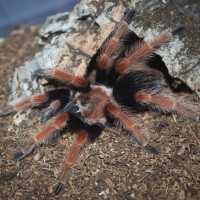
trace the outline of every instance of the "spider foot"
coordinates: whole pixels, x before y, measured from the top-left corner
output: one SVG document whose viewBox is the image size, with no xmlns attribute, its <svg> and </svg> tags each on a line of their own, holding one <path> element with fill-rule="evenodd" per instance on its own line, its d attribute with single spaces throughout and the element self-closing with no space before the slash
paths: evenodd
<svg viewBox="0 0 200 200">
<path fill-rule="evenodd" d="M 13 160 L 17 161 L 18 160 L 22 160 L 23 159 L 31 153 L 32 153 L 34 149 L 33 149 L 29 152 L 24 153 L 23 151 L 19 151 L 13 154 L 12 159 Z"/>
<path fill-rule="evenodd" d="M 31 140 L 25 148 L 20 151 L 17 152 L 13 154 L 12 159 L 16 161 L 18 160 L 22 160 L 23 159 L 31 153 L 32 153 L 34 149 L 36 144 L 34 143 L 36 142 Z"/>
<path fill-rule="evenodd" d="M 7 106 L 3 108 L 0 108 L 0 117 L 9 115 L 10 114 L 14 111 L 12 106 Z"/>
<path fill-rule="evenodd" d="M 54 192 L 56 195 L 60 194 L 60 193 L 64 188 L 65 186 L 66 185 L 60 182 L 58 182 L 54 188 Z"/>
<path fill-rule="evenodd" d="M 155 155 L 159 155 L 159 152 L 153 147 L 147 144 L 148 145 L 144 146 L 144 149 L 151 153 Z"/>
<path fill-rule="evenodd" d="M 133 8 L 132 10 L 127 13 L 122 19 L 122 20 L 127 22 L 129 25 L 133 19 L 134 16 L 136 12 Z"/>
<path fill-rule="evenodd" d="M 38 69 L 34 72 L 34 76 L 37 78 L 44 78 L 48 76 L 48 74 L 53 70 L 49 69 Z"/>
<path fill-rule="evenodd" d="M 14 153 L 12 157 L 12 160 L 18 161 L 16 160 L 22 160 L 26 155 L 21 151 Z"/>
<path fill-rule="evenodd" d="M 187 28 L 184 26 L 179 26 L 179 27 L 172 31 L 172 35 L 176 35 L 185 30 Z"/>
</svg>

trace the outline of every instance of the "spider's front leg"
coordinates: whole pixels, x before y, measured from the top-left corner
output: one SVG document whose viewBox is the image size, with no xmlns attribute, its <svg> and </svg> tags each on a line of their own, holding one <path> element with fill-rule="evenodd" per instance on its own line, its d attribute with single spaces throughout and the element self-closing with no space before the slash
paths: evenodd
<svg viewBox="0 0 200 200">
<path fill-rule="evenodd" d="M 58 68 L 54 68 L 52 69 L 39 69 L 35 71 L 34 75 L 38 78 L 43 78 L 56 80 L 67 85 L 73 89 L 74 89 L 82 91 L 88 91 L 90 88 L 90 82 L 86 79 L 84 77 L 78 76 L 73 75 L 65 71 L 57 69 Z"/>
<path fill-rule="evenodd" d="M 13 159 L 16 160 L 20 160 L 27 156 L 28 155 L 33 151 L 35 147 L 43 143 L 44 143 L 53 136 L 54 133 L 62 129 L 66 126 L 67 121 L 69 120 L 69 116 L 67 113 L 63 112 L 59 113 L 45 124 L 42 129 L 37 132 L 29 141 L 25 148 L 14 154 Z"/>
<path fill-rule="evenodd" d="M 109 113 L 113 117 L 119 121 L 125 129 L 131 132 L 134 136 L 136 140 L 143 148 L 152 153 L 156 155 L 158 155 L 159 154 L 157 150 L 153 147 L 148 144 L 146 140 L 142 135 L 138 129 L 137 129 L 135 121 L 122 111 L 119 106 L 116 105 L 112 103 L 109 103 L 106 108 Z"/>
<path fill-rule="evenodd" d="M 2 107 L 0 110 L 0 116 L 5 116 L 17 111 L 24 110 L 28 108 L 33 107 L 39 108 L 45 106 L 50 102 L 52 102 L 52 103 L 56 101 L 57 103 L 52 104 L 53 108 L 50 110 L 52 110 L 50 113 L 51 117 L 53 112 L 54 113 L 63 107 L 69 100 L 68 100 L 70 93 L 68 89 L 60 89 L 56 90 L 48 91 L 47 93 L 43 94 L 36 94 L 30 97 L 24 98 L 17 101 L 8 105 L 9 106 Z M 44 117 L 46 121 L 47 118 L 48 117 Z"/>
<path fill-rule="evenodd" d="M 54 189 L 55 194 L 59 194 L 63 188 L 64 188 L 66 183 L 69 178 L 71 170 L 78 158 L 84 146 L 87 141 L 89 133 L 85 130 L 80 130 L 82 131 L 79 131 L 77 136 L 75 140 L 73 145 L 71 147 L 68 154 L 65 159 L 63 169 L 61 175 L 59 179 L 59 181 L 55 187 L 55 191 Z"/>
</svg>

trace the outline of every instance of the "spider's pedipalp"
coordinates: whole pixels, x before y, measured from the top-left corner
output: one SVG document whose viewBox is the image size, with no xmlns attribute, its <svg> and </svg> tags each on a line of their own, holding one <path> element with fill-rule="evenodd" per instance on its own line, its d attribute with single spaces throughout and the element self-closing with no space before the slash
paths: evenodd
<svg viewBox="0 0 200 200">
<path fill-rule="evenodd" d="M 198 120 L 198 114 L 193 110 L 185 105 L 178 103 L 173 99 L 166 96 L 167 95 L 157 94 L 157 95 L 149 93 L 143 92 L 137 92 L 135 95 L 135 97 L 136 101 L 140 102 L 140 103 L 148 105 L 150 108 L 161 111 L 170 113 L 174 113 L 184 118 L 195 120 Z"/>
<path fill-rule="evenodd" d="M 135 121 L 123 112 L 122 111 L 118 106 L 113 104 L 114 103 L 109 103 L 106 108 L 109 113 L 110 114 L 122 124 L 125 129 L 131 132 L 138 143 L 139 144 L 145 149 L 152 153 L 153 154 L 158 155 L 158 151 L 153 147 L 150 146 L 137 128 L 136 125 Z"/>
<path fill-rule="evenodd" d="M 40 78 L 53 79 L 65 84 L 77 90 L 84 91 L 88 91 L 90 88 L 90 82 L 86 79 L 84 77 L 78 76 L 73 75 L 65 71 L 54 68 L 52 69 L 39 69 L 34 72 L 34 75 L 38 78 Z"/>
<path fill-rule="evenodd" d="M 61 103 L 60 100 L 56 100 L 52 102 L 44 112 L 42 112 L 41 121 L 43 123 L 45 123 L 47 121 L 57 113 L 61 107 Z"/>
<path fill-rule="evenodd" d="M 44 123 L 62 109 L 64 108 L 69 101 L 70 91 L 67 89 L 57 89 L 59 90 L 55 90 L 47 92 L 46 95 L 48 98 L 48 103 L 50 102 L 49 106 L 42 112 L 41 121 L 43 123 Z"/>
<path fill-rule="evenodd" d="M 56 195 L 59 194 L 64 187 L 68 179 L 69 179 L 70 173 L 71 170 L 78 158 L 88 138 L 88 131 L 84 130 L 80 130 L 82 131 L 79 131 L 77 136 L 75 140 L 73 145 L 71 147 L 68 154 L 65 159 L 63 169 L 60 177 L 59 180 L 58 184 L 55 186 L 54 191 Z"/>
<path fill-rule="evenodd" d="M 92 142 L 96 140 L 100 135 L 102 130 L 103 130 L 104 126 L 102 123 L 95 123 L 95 124 L 88 126 L 87 129 L 89 134 L 88 137 L 90 142 Z"/>
</svg>

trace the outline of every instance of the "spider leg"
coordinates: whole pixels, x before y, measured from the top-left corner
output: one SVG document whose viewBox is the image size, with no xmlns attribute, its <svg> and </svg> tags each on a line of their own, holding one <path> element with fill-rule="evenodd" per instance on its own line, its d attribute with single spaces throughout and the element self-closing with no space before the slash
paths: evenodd
<svg viewBox="0 0 200 200">
<path fill-rule="evenodd" d="M 48 104 L 47 103 L 52 101 L 56 99 L 62 98 L 62 96 L 69 98 L 70 92 L 68 89 L 59 89 L 57 90 L 48 91 L 47 93 L 43 94 L 36 94 L 30 97 L 18 100 L 18 101 L 5 107 L 0 109 L 0 116 L 5 116 L 17 111 L 24 110 L 30 107 L 41 107 L 46 105 L 44 104 Z"/>
<path fill-rule="evenodd" d="M 65 159 L 63 169 L 61 174 L 60 179 L 56 186 L 54 190 L 55 194 L 59 194 L 63 188 L 64 188 L 67 181 L 70 175 L 70 172 L 72 168 L 77 160 L 88 138 L 89 133 L 85 130 L 80 130 L 82 131 L 79 131 L 77 136 L 75 140 L 73 145 L 71 147 L 68 154 Z"/>
<path fill-rule="evenodd" d="M 25 148 L 18 152 L 13 155 L 13 160 L 20 160 L 27 156 L 28 155 L 33 151 L 35 147 L 45 142 L 52 137 L 54 133 L 62 129 L 66 126 L 66 124 L 69 119 L 68 113 L 62 112 L 60 113 L 59 113 L 54 117 L 46 124 L 44 125 L 42 129 L 37 132 L 29 141 Z"/>
<path fill-rule="evenodd" d="M 182 117 L 194 120 L 198 120 L 198 116 L 196 112 L 190 108 L 185 105 L 178 103 L 173 99 L 161 94 L 153 94 L 145 92 L 137 92 L 135 95 L 135 97 L 136 101 L 142 103 L 140 104 L 145 104 L 154 109 L 159 110 L 170 113 L 174 113 L 181 116 Z"/>
<path fill-rule="evenodd" d="M 107 69 L 105 68 L 109 66 L 108 65 L 109 61 L 113 53 L 116 52 L 117 49 L 120 45 L 120 37 L 126 33 L 129 23 L 131 22 L 133 17 L 135 13 L 135 10 L 130 10 L 132 11 L 128 12 L 116 26 L 114 31 L 112 33 L 110 37 L 105 42 L 100 49 L 101 54 L 99 55 L 98 62 L 98 67 L 102 70 Z"/>
<path fill-rule="evenodd" d="M 62 96 L 57 99 L 51 102 L 49 106 L 45 109 L 44 110 L 42 113 L 41 120 L 42 123 L 44 123 L 54 116 L 56 115 L 56 113 L 63 109 L 66 105 L 67 103 L 68 105 L 69 100 L 68 96 Z"/>
<path fill-rule="evenodd" d="M 72 89 L 74 88 L 78 90 L 84 91 L 88 91 L 90 88 L 90 82 L 86 79 L 84 77 L 78 76 L 73 75 L 65 71 L 54 68 L 52 69 L 39 69 L 34 72 L 34 74 L 37 78 L 41 78 L 54 79 L 62 83 L 66 84 L 72 88 Z"/>
<path fill-rule="evenodd" d="M 134 67 L 133 63 L 140 61 L 146 61 L 151 56 L 154 51 L 162 45 L 169 42 L 172 38 L 184 29 L 184 27 L 182 26 L 170 32 L 168 32 L 156 37 L 156 38 L 151 41 L 147 43 L 143 41 L 135 42 L 137 43 L 133 45 L 132 48 L 128 48 L 128 49 L 125 54 L 126 54 L 125 57 L 120 60 L 115 67 L 116 72 L 120 73 L 120 74 L 124 72 L 129 66 Z"/>
<path fill-rule="evenodd" d="M 163 90 L 163 89 L 166 85 L 165 81 L 164 81 L 162 73 L 155 69 L 150 68 L 148 67 L 143 63 L 138 63 L 135 67 L 128 70 L 120 75 L 115 84 L 113 90 L 113 94 L 116 100 L 122 105 L 127 106 L 134 110 L 135 111 L 144 111 L 148 109 L 148 106 L 146 106 L 137 101 L 133 98 L 136 93 L 141 91 L 148 92 L 153 93 L 151 94 L 156 94 Z"/>
<path fill-rule="evenodd" d="M 114 61 L 116 57 L 117 57 L 125 50 L 123 49 L 122 48 L 122 44 L 121 38 L 126 36 L 130 31 L 128 28 L 128 26 L 132 20 L 134 16 L 136 10 L 132 10 L 126 14 L 121 20 L 119 23 L 117 23 L 114 29 L 111 33 L 103 43 L 100 48 L 97 52 L 92 58 L 87 69 L 86 75 L 89 76 L 93 70 L 96 70 L 96 77 L 95 75 L 96 80 L 95 81 L 99 83 L 103 83 L 105 81 L 106 77 L 106 73 Z"/>
<path fill-rule="evenodd" d="M 44 123 L 49 119 L 54 116 L 57 112 L 64 108 L 64 106 L 68 103 L 69 103 L 70 90 L 60 88 L 62 89 L 57 89 L 52 91 L 48 91 L 46 94 L 48 98 L 48 107 L 42 112 L 41 121 L 43 123 Z"/>
<path fill-rule="evenodd" d="M 0 116 L 5 116 L 17 111 L 26 109 L 32 106 L 32 107 L 36 107 L 41 105 L 47 101 L 47 98 L 45 94 L 36 94 L 28 98 L 26 98 L 19 100 L 16 102 L 5 107 L 0 109 Z"/>
<path fill-rule="evenodd" d="M 117 101 L 121 104 L 132 108 L 136 111 L 143 111 L 151 108 L 155 110 L 160 111 L 177 114 L 182 117 L 195 120 L 198 119 L 198 114 L 191 108 L 184 104 L 176 103 L 175 99 L 168 97 L 171 95 L 164 94 L 164 87 L 166 86 L 162 75 L 159 71 L 149 68 L 145 66 L 139 65 L 134 68 L 127 71 L 120 75 L 113 89 L 113 94 Z"/>
<path fill-rule="evenodd" d="M 142 135 L 138 129 L 137 129 L 135 121 L 127 115 L 116 105 L 112 103 L 109 103 L 106 108 L 109 113 L 110 114 L 115 118 L 122 124 L 124 128 L 132 133 L 139 144 L 145 149 L 149 151 L 149 152 L 154 154 L 157 155 L 159 154 L 157 150 L 153 147 L 148 144 L 146 140 Z"/>
</svg>

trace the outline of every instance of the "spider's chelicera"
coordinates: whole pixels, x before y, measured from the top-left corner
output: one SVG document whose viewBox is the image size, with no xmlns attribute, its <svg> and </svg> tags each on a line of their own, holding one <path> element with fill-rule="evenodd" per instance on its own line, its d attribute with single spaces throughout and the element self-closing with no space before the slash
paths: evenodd
<svg viewBox="0 0 200 200">
<path fill-rule="evenodd" d="M 88 140 L 92 141 L 97 138 L 109 120 L 116 119 L 123 128 L 131 133 L 139 144 L 145 149 L 154 154 L 158 154 L 158 151 L 153 147 L 149 145 L 147 141 L 138 128 L 133 114 L 141 111 L 145 111 L 151 109 L 170 113 L 174 113 L 185 118 L 196 119 L 197 115 L 193 110 L 182 104 L 178 103 L 173 99 L 168 97 L 165 91 L 166 86 L 163 73 L 159 70 L 157 66 L 150 66 L 148 63 L 154 55 L 154 51 L 162 45 L 168 42 L 178 33 L 184 28 L 180 27 L 173 31 L 164 33 L 149 42 L 145 42 L 137 37 L 128 27 L 133 18 L 135 11 L 133 10 L 126 14 L 116 26 L 97 52 L 92 58 L 83 77 L 74 75 L 56 68 L 50 69 L 39 69 L 35 71 L 36 78 L 44 78 L 48 80 L 55 80 L 63 84 L 63 87 L 48 92 L 44 94 L 36 94 L 29 98 L 25 98 L 5 107 L 0 110 L 0 115 L 3 116 L 24 109 L 31 107 L 45 107 L 45 112 L 42 113 L 41 121 L 46 124 L 28 141 L 26 146 L 20 151 L 14 154 L 13 160 L 21 160 L 33 151 L 35 147 L 49 140 L 53 135 L 67 126 L 72 129 L 77 134 L 76 138 L 65 159 L 63 169 L 58 183 L 55 188 L 55 193 L 58 194 L 64 187 L 69 177 L 70 171 L 80 154 L 85 144 Z"/>
</svg>

